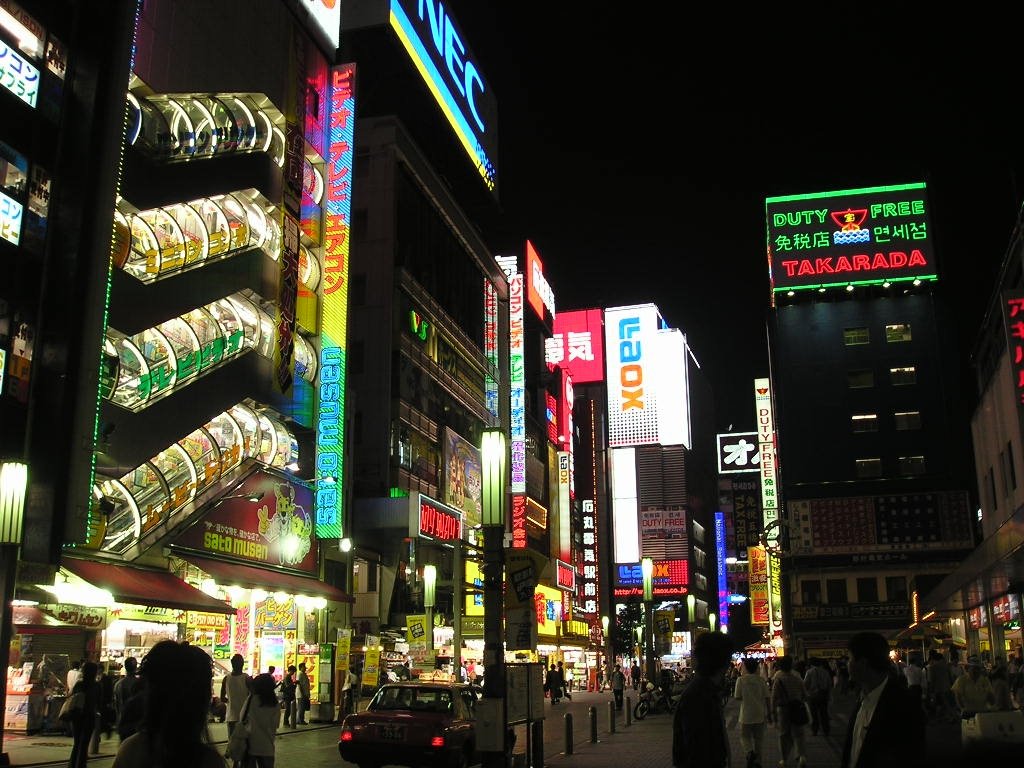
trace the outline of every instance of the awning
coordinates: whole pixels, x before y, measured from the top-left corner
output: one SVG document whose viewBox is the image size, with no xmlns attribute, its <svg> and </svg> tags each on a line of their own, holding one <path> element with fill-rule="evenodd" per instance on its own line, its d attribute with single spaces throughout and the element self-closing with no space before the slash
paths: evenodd
<svg viewBox="0 0 1024 768">
<path fill-rule="evenodd" d="M 223 586 L 261 587 L 273 591 L 280 591 L 301 595 L 322 597 L 330 601 L 352 603 L 355 599 L 343 591 L 312 577 L 302 576 L 288 572 L 245 565 L 238 563 L 205 558 L 185 553 L 179 553 L 180 557 L 206 573 Z"/>
<path fill-rule="evenodd" d="M 103 562 L 65 557 L 61 561 L 62 566 L 93 586 L 109 591 L 117 602 L 157 607 L 227 614 L 233 614 L 236 610 L 226 603 L 210 596 L 180 579 L 170 572 L 157 569 L 145 569 L 121 563 Z"/>
</svg>

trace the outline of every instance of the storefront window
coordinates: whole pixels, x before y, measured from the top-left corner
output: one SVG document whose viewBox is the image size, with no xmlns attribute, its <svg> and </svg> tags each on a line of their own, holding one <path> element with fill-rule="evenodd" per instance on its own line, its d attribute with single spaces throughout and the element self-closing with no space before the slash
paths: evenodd
<svg viewBox="0 0 1024 768">
<path fill-rule="evenodd" d="M 263 126 L 263 121 L 258 121 L 254 114 L 254 110 L 239 97 L 234 97 L 225 104 L 233 113 L 235 122 L 238 128 L 238 151 L 247 152 L 263 146 L 266 136 L 266 130 Z M 257 114 L 264 114 L 256 110 Z"/>
<path fill-rule="evenodd" d="M 179 226 L 166 210 L 159 208 L 140 212 L 136 217 L 147 224 L 156 239 L 157 251 L 155 270 L 151 270 L 147 256 L 147 272 L 154 272 L 159 274 L 181 267 L 184 263 L 185 246 L 184 237 Z"/>
<path fill-rule="evenodd" d="M 250 241 L 250 229 L 245 209 L 239 201 L 232 195 L 218 195 L 211 198 L 223 211 L 227 219 L 230 235 L 229 250 L 236 250 L 249 247 Z"/>
<path fill-rule="evenodd" d="M 276 331 L 274 317 L 270 314 L 261 306 L 258 309 L 260 316 L 260 339 L 257 351 L 262 355 L 266 357 L 272 357 L 274 345 L 276 338 Z"/>
<path fill-rule="evenodd" d="M 305 380 L 311 383 L 315 380 L 317 368 L 317 361 L 315 351 L 306 339 L 300 333 L 293 334 L 295 361 L 295 371 Z"/>
<path fill-rule="evenodd" d="M 146 462 L 124 476 L 119 480 L 125 489 L 133 498 L 139 513 L 140 531 L 148 530 L 161 520 L 168 511 L 170 503 L 170 496 L 161 476 L 150 463 Z M 130 546 L 131 541 L 124 546 Z"/>
<path fill-rule="evenodd" d="M 272 423 L 265 413 L 258 413 L 258 420 L 260 433 L 256 458 L 267 464 L 273 464 L 277 455 L 277 433 Z"/>
<path fill-rule="evenodd" d="M 148 378 L 140 378 L 139 388 L 142 399 L 147 400 L 154 394 L 165 391 L 173 387 L 177 377 L 177 359 L 174 354 L 173 348 L 164 335 L 158 329 L 154 328 L 142 332 L 130 338 L 132 342 L 145 358 L 149 369 Z"/>
<path fill-rule="evenodd" d="M 195 497 L 196 479 L 196 470 L 190 458 L 183 448 L 176 443 L 163 451 L 153 459 L 153 463 L 163 477 L 169 492 L 171 500 L 168 511 L 177 509 Z M 143 525 L 143 533 L 147 531 L 147 526 Z"/>
<path fill-rule="evenodd" d="M 172 156 L 186 158 L 194 155 L 196 151 L 196 141 L 194 125 L 185 110 L 180 103 L 173 99 L 158 97 L 154 104 L 163 112 L 170 127 L 173 144 Z"/>
<path fill-rule="evenodd" d="M 276 420 L 272 420 L 272 427 L 276 436 L 275 443 L 275 453 L 270 464 L 279 467 L 286 467 L 293 459 L 292 452 L 292 439 L 290 434 L 281 423 Z"/>
<path fill-rule="evenodd" d="M 206 309 L 215 319 L 219 325 L 225 342 L 225 354 L 233 354 L 242 350 L 245 333 L 241 319 L 235 307 L 227 297 L 207 305 Z"/>
<path fill-rule="evenodd" d="M 175 361 L 175 369 L 174 384 L 195 374 L 199 371 L 195 361 L 201 348 L 201 344 L 195 332 L 183 318 L 174 318 L 156 327 L 160 334 L 166 339 L 173 349 Z"/>
<path fill-rule="evenodd" d="M 150 375 L 150 369 L 142 353 L 131 340 L 124 338 L 117 345 L 117 350 L 119 361 L 119 369 L 118 382 L 112 398 L 114 403 L 130 409 L 148 399 Z M 142 384 L 143 380 L 147 383 L 144 388 Z"/>
<path fill-rule="evenodd" d="M 104 539 L 100 546 L 100 550 L 122 553 L 138 538 L 141 528 L 138 511 L 133 499 L 121 483 L 116 480 L 107 480 L 99 486 L 101 494 L 114 504 L 114 508 L 108 517 Z"/>
<path fill-rule="evenodd" d="M 187 113 L 194 126 L 195 144 L 195 152 L 196 156 L 205 155 L 213 155 L 219 151 L 220 133 L 207 104 L 202 100 L 194 97 L 190 99 L 181 99 L 180 104 Z"/>
<path fill-rule="evenodd" d="M 245 458 L 252 457 L 258 457 L 260 444 L 259 437 L 260 433 L 258 416 L 252 410 L 242 405 L 235 405 L 228 411 L 238 424 L 242 434 L 243 442 L 243 454 Z"/>
<path fill-rule="evenodd" d="M 133 214 L 129 216 L 131 232 L 131 252 L 124 267 L 126 272 L 141 280 L 153 279 L 158 274 L 160 262 L 159 242 L 155 232 L 144 220 Z"/>
<path fill-rule="evenodd" d="M 269 216 L 267 212 L 252 200 L 240 193 L 235 196 L 245 208 L 250 228 L 250 246 L 263 248 L 275 260 L 279 258 L 281 247 L 280 229 L 275 219 Z M 274 212 L 273 206 L 268 206 L 270 212 Z"/>
<path fill-rule="evenodd" d="M 300 245 L 299 256 L 299 278 L 303 285 L 311 291 L 315 292 L 320 283 L 321 275 L 321 271 L 319 262 L 315 256 L 304 246 Z"/>
<path fill-rule="evenodd" d="M 206 259 L 209 247 L 209 236 L 202 219 L 198 212 L 190 206 L 185 204 L 175 204 L 165 209 L 179 226 L 184 242 L 184 264 L 189 265 Z"/>
<path fill-rule="evenodd" d="M 228 220 L 224 212 L 216 202 L 208 198 L 197 199 L 188 203 L 201 217 L 205 228 L 208 234 L 208 258 L 218 256 L 228 251 L 230 246 L 231 234 Z"/>
<path fill-rule="evenodd" d="M 220 461 L 220 474 L 224 475 L 231 469 L 240 464 L 243 458 L 244 446 L 244 438 L 240 427 L 236 420 L 227 413 L 222 413 L 204 426 L 219 449 Z"/>
<path fill-rule="evenodd" d="M 256 306 L 246 296 L 237 293 L 230 296 L 225 300 L 235 309 L 243 330 L 243 347 L 248 348 L 256 348 L 259 343 L 261 329 L 260 324 L 260 316 Z"/>
<path fill-rule="evenodd" d="M 197 308 L 181 316 L 181 317 L 195 333 L 198 339 L 203 359 L 199 362 L 197 367 L 201 369 L 220 361 L 223 357 L 226 336 L 216 319 L 204 308 Z"/>
<path fill-rule="evenodd" d="M 135 145 L 151 154 L 161 157 L 173 156 L 177 147 L 177 142 L 171 134 L 169 123 L 160 110 L 159 110 L 145 98 L 136 100 L 139 110 L 139 119 L 141 123 L 141 129 Z"/>
<path fill-rule="evenodd" d="M 203 428 L 199 428 L 184 438 L 178 443 L 188 455 L 196 470 L 196 491 L 197 495 L 210 486 L 220 475 L 220 452 L 216 442 L 210 433 Z"/>
</svg>

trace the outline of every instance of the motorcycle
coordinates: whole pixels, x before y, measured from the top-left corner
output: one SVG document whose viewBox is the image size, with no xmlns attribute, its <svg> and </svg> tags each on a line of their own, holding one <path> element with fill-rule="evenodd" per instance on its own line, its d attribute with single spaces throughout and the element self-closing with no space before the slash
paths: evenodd
<svg viewBox="0 0 1024 768">
<path fill-rule="evenodd" d="M 673 713 L 682 693 L 675 695 L 671 695 L 661 687 L 647 681 L 645 688 L 641 690 L 638 702 L 633 709 L 633 715 L 636 720 L 642 720 L 649 714 L 657 714 L 661 712 Z"/>
</svg>

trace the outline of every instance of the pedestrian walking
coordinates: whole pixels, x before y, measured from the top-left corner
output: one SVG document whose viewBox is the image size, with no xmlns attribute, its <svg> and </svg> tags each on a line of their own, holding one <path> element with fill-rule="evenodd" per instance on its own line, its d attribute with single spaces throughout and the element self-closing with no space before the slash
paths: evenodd
<svg viewBox="0 0 1024 768">
<path fill-rule="evenodd" d="M 93 731 L 97 725 L 102 693 L 98 679 L 98 665 L 93 662 L 86 662 L 81 665 L 79 677 L 71 691 L 71 695 L 80 692 L 84 694 L 84 706 L 72 716 L 71 721 L 73 742 L 68 764 L 68 768 L 81 768 L 87 764 L 88 750 Z"/>
<path fill-rule="evenodd" d="M 611 688 L 613 693 L 616 710 L 621 711 L 623 708 L 623 700 L 625 685 L 625 677 L 622 671 L 620 664 L 616 664 L 611 675 Z"/>
<path fill-rule="evenodd" d="M 562 682 L 560 674 L 557 669 L 555 664 L 551 664 L 545 678 L 544 689 L 549 695 L 552 705 L 559 704 L 561 696 Z"/>
<path fill-rule="evenodd" d="M 122 741 L 111 768 L 152 768 L 156 766 L 188 766 L 196 768 L 225 768 L 225 760 L 210 742 L 208 730 L 209 708 L 212 691 L 213 662 L 210 655 L 197 646 L 165 639 L 153 646 L 143 659 L 138 671 L 141 680 L 140 691 L 143 701 L 143 716 L 137 732 Z"/>
<path fill-rule="evenodd" d="M 681 695 L 673 716 L 672 763 L 675 768 L 726 768 L 729 764 L 729 749 L 721 701 L 723 677 L 730 664 L 733 646 L 728 637 L 719 632 L 708 632 L 700 635 L 693 646 L 692 657 L 696 666 L 696 676 Z"/>
<path fill-rule="evenodd" d="M 289 665 L 279 685 L 281 701 L 284 709 L 284 726 L 296 729 L 296 685 L 295 681 L 296 669 L 295 665 Z"/>
<path fill-rule="evenodd" d="M 100 689 L 100 700 L 96 723 L 92 733 L 89 750 L 91 755 L 99 755 L 101 736 L 111 739 L 116 719 L 113 694 L 115 682 L 113 676 L 109 670 L 98 667 L 98 678 Z"/>
<path fill-rule="evenodd" d="M 740 677 L 735 681 L 733 697 L 741 702 L 738 718 L 740 728 L 740 742 L 746 756 L 746 768 L 761 768 L 766 724 L 771 721 L 770 691 L 766 681 L 759 673 L 759 661 L 753 658 L 746 658 L 743 662 L 743 671 Z"/>
<path fill-rule="evenodd" d="M 571 677 L 567 677 L 567 673 L 562 661 L 557 662 L 557 670 L 560 682 L 561 682 L 561 695 L 571 701 L 572 698 L 570 690 L 571 686 Z"/>
<path fill-rule="evenodd" d="M 573 688 L 573 684 L 575 679 L 575 675 L 572 668 L 565 668 L 564 672 L 564 676 L 566 687 L 565 689 L 567 698 L 572 699 L 571 692 Z"/>
<path fill-rule="evenodd" d="M 903 672 L 906 680 L 908 691 L 919 707 L 923 707 L 925 678 L 924 661 L 921 654 L 913 654 Z"/>
<path fill-rule="evenodd" d="M 638 691 L 641 683 L 642 671 L 638 663 L 634 662 L 630 669 L 630 681 L 634 691 Z"/>
<path fill-rule="evenodd" d="M 941 653 L 933 649 L 929 654 L 929 660 L 926 670 L 926 677 L 930 708 L 934 716 L 938 719 L 952 723 L 958 721 L 959 717 L 955 709 L 955 702 L 952 692 L 953 676 L 949 665 Z"/>
<path fill-rule="evenodd" d="M 811 733 L 816 736 L 820 730 L 827 737 L 830 733 L 830 724 L 829 705 L 832 687 L 832 678 L 823 659 L 811 659 L 810 664 L 804 676 L 804 683 L 811 712 Z"/>
<path fill-rule="evenodd" d="M 842 756 L 842 768 L 912 768 L 923 765 L 926 757 L 924 719 L 920 708 L 913 706 L 911 694 L 894 676 L 889 659 L 889 645 L 885 637 L 876 632 L 860 632 L 848 641 L 850 679 L 858 685 L 860 699 L 850 718 Z"/>
<path fill-rule="evenodd" d="M 795 751 L 798 767 L 803 768 L 806 764 L 805 731 L 806 717 L 801 718 L 800 714 L 804 707 L 807 697 L 803 681 L 793 670 L 793 661 L 791 656 L 781 656 L 776 663 L 776 671 L 772 678 L 771 697 L 771 704 L 778 735 L 781 758 L 779 766 L 783 768 L 791 752 Z"/>
<path fill-rule="evenodd" d="M 296 697 L 297 723 L 300 725 L 307 725 L 306 713 L 311 709 L 311 692 L 310 681 L 306 671 L 306 664 L 303 662 L 298 665 L 298 674 L 296 678 Z"/>
<path fill-rule="evenodd" d="M 113 695 L 115 714 L 115 726 L 121 742 L 137 731 L 142 714 L 141 698 L 135 701 L 136 694 L 141 696 L 141 679 L 138 675 L 138 660 L 134 657 L 127 657 L 124 662 L 124 675 L 118 679 L 114 686 Z"/>
<path fill-rule="evenodd" d="M 952 691 L 962 719 L 968 719 L 978 713 L 987 711 L 994 702 L 994 696 L 990 680 L 983 672 L 981 664 L 977 657 L 972 655 L 968 657 L 966 665 L 966 673 L 957 678 L 953 684 Z"/>
<path fill-rule="evenodd" d="M 275 760 L 275 740 L 280 717 L 280 709 L 275 693 L 275 680 L 268 674 L 261 674 L 254 677 L 247 713 L 250 732 L 249 741 L 249 755 L 251 768 L 274 768 Z"/>
<path fill-rule="evenodd" d="M 242 709 L 251 692 L 252 682 L 252 677 L 244 672 L 245 657 L 237 653 L 231 657 L 231 672 L 222 679 L 220 693 L 220 697 L 226 706 L 225 717 L 229 739 L 240 719 Z M 238 761 L 234 765 L 239 766 Z"/>
</svg>

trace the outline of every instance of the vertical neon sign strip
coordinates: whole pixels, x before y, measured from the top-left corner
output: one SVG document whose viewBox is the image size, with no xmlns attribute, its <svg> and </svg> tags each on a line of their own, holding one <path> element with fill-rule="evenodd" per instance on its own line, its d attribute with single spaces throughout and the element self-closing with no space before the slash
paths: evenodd
<svg viewBox="0 0 1024 768">
<path fill-rule="evenodd" d="M 771 388 L 769 378 L 759 378 L 754 381 L 761 484 L 763 522 L 768 552 L 767 562 L 770 621 L 769 625 L 772 638 L 782 634 L 782 609 L 781 580 L 779 570 L 780 562 L 778 556 L 772 552 L 779 546 L 780 532 L 777 523 L 779 514 L 778 488 L 775 464 L 775 437 Z"/>
<path fill-rule="evenodd" d="M 729 625 L 728 607 L 728 592 L 726 576 L 726 553 L 725 549 L 726 531 L 724 512 L 718 511 L 715 514 L 715 538 L 717 569 L 718 600 L 719 606 L 719 624 L 723 629 Z"/>
<path fill-rule="evenodd" d="M 484 349 L 485 356 L 490 369 L 494 371 L 498 371 L 498 345 L 497 341 L 498 325 L 498 305 L 497 292 L 490 280 L 485 279 L 484 283 L 485 303 L 485 326 Z M 489 412 L 495 417 L 499 417 L 498 402 L 498 385 L 496 380 L 489 370 L 485 375 L 485 390 L 486 406 Z"/>
<path fill-rule="evenodd" d="M 351 181 L 354 150 L 355 96 L 355 64 L 343 64 L 331 69 L 330 88 L 329 138 L 327 156 L 327 180 L 325 194 L 325 233 L 323 251 L 323 277 L 320 288 L 320 361 L 316 437 L 316 535 L 322 538 L 338 538 L 342 536 L 343 504 L 346 346 L 349 257 L 349 231 L 351 211 Z"/>
<path fill-rule="evenodd" d="M 511 399 L 510 422 L 511 457 L 511 493 L 526 493 L 525 455 L 526 451 L 525 418 L 525 354 L 524 331 L 524 278 L 520 272 L 510 276 L 510 387 Z"/>
</svg>

